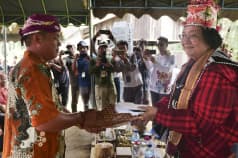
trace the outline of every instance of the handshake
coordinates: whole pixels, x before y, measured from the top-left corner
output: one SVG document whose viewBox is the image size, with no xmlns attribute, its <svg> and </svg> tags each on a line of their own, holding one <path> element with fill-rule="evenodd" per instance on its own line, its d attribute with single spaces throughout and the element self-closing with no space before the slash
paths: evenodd
<svg viewBox="0 0 238 158">
<path fill-rule="evenodd" d="M 138 116 L 132 116 L 131 114 L 127 113 L 118 113 L 114 110 L 114 106 L 110 105 L 109 105 L 101 111 L 91 110 L 86 111 L 82 113 L 81 114 L 81 119 L 79 127 L 86 130 L 90 132 L 97 133 L 104 130 L 109 127 L 112 127 L 120 125 L 124 123 L 133 121 L 134 120 L 138 119 Z"/>
</svg>

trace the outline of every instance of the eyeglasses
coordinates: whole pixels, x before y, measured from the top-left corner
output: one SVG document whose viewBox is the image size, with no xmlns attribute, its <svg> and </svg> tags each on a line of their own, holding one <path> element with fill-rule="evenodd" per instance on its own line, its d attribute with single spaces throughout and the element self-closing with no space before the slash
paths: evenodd
<svg viewBox="0 0 238 158">
<path fill-rule="evenodd" d="M 180 40 L 186 40 L 184 39 L 191 41 L 195 41 L 201 38 L 200 37 L 200 36 L 196 34 L 180 34 L 179 37 Z"/>
</svg>

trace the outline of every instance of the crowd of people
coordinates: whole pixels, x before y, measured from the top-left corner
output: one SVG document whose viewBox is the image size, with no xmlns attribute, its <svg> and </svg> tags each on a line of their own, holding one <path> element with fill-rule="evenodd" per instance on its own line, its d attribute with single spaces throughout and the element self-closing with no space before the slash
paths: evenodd
<svg viewBox="0 0 238 158">
<path fill-rule="evenodd" d="M 177 158 L 234 158 L 235 154 L 231 150 L 233 144 L 238 142 L 238 128 L 237 121 L 238 106 L 236 101 L 238 89 L 237 81 L 238 77 L 238 64 L 230 59 L 228 55 L 222 50 L 222 39 L 218 31 L 214 28 L 217 23 L 215 17 L 218 13 L 218 8 L 213 1 L 192 1 L 188 8 L 188 13 L 180 39 L 183 48 L 189 59 L 181 68 L 180 74 L 172 73 L 175 66 L 175 57 L 168 49 L 168 38 L 160 36 L 157 40 L 158 54 L 146 48 L 146 41 L 141 41 L 133 47 L 133 52 L 128 52 L 128 42 L 123 40 L 116 40 L 110 30 L 99 30 L 93 38 L 93 52 L 89 52 L 89 45 L 83 40 L 78 42 L 76 52 L 71 44 L 66 46 L 67 51 L 60 51 L 60 26 L 58 20 L 53 15 L 34 14 L 28 18 L 19 33 L 22 41 L 26 47 L 23 58 L 12 68 L 7 77 L 4 73 L 0 73 L 0 111 L 4 114 L 0 116 L 0 140 L 4 137 L 2 157 L 7 158 L 19 158 L 23 157 L 42 158 L 64 157 L 64 139 L 62 134 L 63 130 L 72 126 L 77 126 L 90 132 L 98 132 L 117 124 L 131 122 L 137 126 L 144 126 L 149 121 L 153 121 L 153 130 L 159 137 L 157 138 L 167 142 L 167 155 Z M 147 104 L 141 107 L 145 112 L 138 116 L 133 116 L 127 113 L 116 113 L 114 107 L 118 101 L 130 102 L 136 104 Z M 82 99 L 83 112 L 79 112 L 77 108 L 79 95 Z M 208 14 L 208 9 L 194 10 L 193 6 L 204 8 L 205 6 L 214 11 Z M 71 110 L 65 107 L 71 99 Z M 195 16 L 204 12 L 205 17 Z M 69 89 L 71 89 L 71 95 L 69 100 Z M 8 86 L 5 84 L 8 77 Z M 5 122 L 1 120 L 5 117 Z"/>
<path fill-rule="evenodd" d="M 101 110 L 108 105 L 113 105 L 117 102 L 123 101 L 138 104 L 149 104 L 151 99 L 153 105 L 163 96 L 169 94 L 172 86 L 172 73 L 175 66 L 174 56 L 168 51 L 168 39 L 165 37 L 159 37 L 157 46 L 159 50 L 157 54 L 153 54 L 146 46 L 146 41 L 141 40 L 138 44 L 134 45 L 133 51 L 132 53 L 128 52 L 128 45 L 127 41 L 120 40 L 116 42 L 110 30 L 106 30 L 105 34 L 100 30 L 95 36 L 94 41 L 96 44 L 96 38 L 102 35 L 106 35 L 105 39 L 100 40 L 97 44 L 95 52 L 96 55 L 91 55 L 88 44 L 82 40 L 77 43 L 77 50 L 74 50 L 74 46 L 69 43 L 66 47 L 67 51 L 60 51 L 57 57 L 50 61 L 48 65 L 53 72 L 54 82 L 61 101 L 65 108 L 68 101 L 69 89 L 71 89 L 71 107 L 70 111 L 74 112 L 78 111 L 77 107 L 79 95 L 82 99 L 83 105 L 81 105 L 85 111 L 91 108 L 96 108 L 97 110 Z M 108 37 L 114 45 L 113 49 L 110 49 L 110 44 L 106 42 Z M 95 102 L 94 106 L 91 100 L 94 96 Z"/>
</svg>

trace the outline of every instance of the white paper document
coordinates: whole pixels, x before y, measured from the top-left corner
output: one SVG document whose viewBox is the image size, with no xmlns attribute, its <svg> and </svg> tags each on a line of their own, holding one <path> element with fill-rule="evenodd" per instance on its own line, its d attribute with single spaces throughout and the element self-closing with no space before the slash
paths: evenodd
<svg viewBox="0 0 238 158">
<path fill-rule="evenodd" d="M 120 102 L 116 104 L 115 109 L 117 113 L 129 113 L 134 116 L 137 115 L 139 115 L 144 113 L 143 109 L 139 108 L 142 106 L 147 106 L 149 105 L 140 104 L 136 104 L 129 102 Z"/>
</svg>

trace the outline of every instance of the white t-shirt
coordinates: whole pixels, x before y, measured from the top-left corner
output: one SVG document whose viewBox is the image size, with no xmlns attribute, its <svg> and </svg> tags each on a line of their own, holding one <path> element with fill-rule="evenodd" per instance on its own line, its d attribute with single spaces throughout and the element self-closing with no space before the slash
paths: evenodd
<svg viewBox="0 0 238 158">
<path fill-rule="evenodd" d="M 134 71 L 128 72 L 123 72 L 123 75 L 124 87 L 136 87 L 143 84 L 142 77 L 140 72 L 137 66 L 136 69 Z"/>
<path fill-rule="evenodd" d="M 150 76 L 150 80 L 149 87 L 150 91 L 161 94 L 169 94 L 171 90 L 172 82 L 171 84 L 172 79 L 174 64 L 174 55 L 159 55 L 155 56 L 155 63 L 152 64 L 150 69 L 151 73 Z"/>
</svg>

